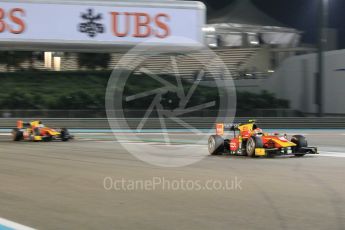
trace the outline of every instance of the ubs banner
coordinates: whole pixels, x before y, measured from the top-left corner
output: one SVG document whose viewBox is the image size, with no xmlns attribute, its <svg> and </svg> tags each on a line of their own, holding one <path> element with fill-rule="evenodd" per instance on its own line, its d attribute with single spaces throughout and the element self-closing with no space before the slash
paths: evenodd
<svg viewBox="0 0 345 230">
<path fill-rule="evenodd" d="M 109 2 L 103 2 L 99 3 L 95 2 L 46 2 L 36 1 L 28 2 L 0 0 L 0 42 L 19 42 L 36 43 L 43 42 L 63 44 L 69 43 L 86 44 L 92 44 L 96 43 L 122 45 L 132 45 L 149 40 L 161 43 L 176 44 L 185 43 L 186 39 L 170 39 L 177 37 L 185 38 L 191 42 L 203 43 L 202 27 L 205 22 L 205 8 L 200 2 L 184 2 L 180 3 L 172 2 L 149 3 L 141 2 L 117 2 L 113 3 Z"/>
</svg>

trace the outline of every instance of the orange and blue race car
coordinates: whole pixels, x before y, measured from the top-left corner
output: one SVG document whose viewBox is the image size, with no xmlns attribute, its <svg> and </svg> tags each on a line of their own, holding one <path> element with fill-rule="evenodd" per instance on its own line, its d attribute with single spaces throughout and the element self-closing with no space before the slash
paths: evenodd
<svg viewBox="0 0 345 230">
<path fill-rule="evenodd" d="M 256 121 L 250 119 L 249 123 L 232 125 L 216 124 L 216 135 L 209 136 L 208 145 L 209 154 L 214 155 L 227 154 L 254 157 L 258 157 L 262 156 L 267 157 L 273 157 L 279 155 L 294 155 L 297 157 L 301 157 L 307 154 L 318 154 L 317 147 L 308 147 L 308 143 L 305 137 L 301 135 L 294 135 L 289 141 L 286 134 L 282 135 L 277 133 L 271 134 L 266 133 L 256 125 Z M 224 138 L 224 130 L 226 126 L 229 130 L 233 132 L 233 137 L 229 139 Z"/>
<path fill-rule="evenodd" d="M 73 139 L 73 137 L 66 128 L 56 129 L 49 128 L 44 125 L 43 125 L 41 121 L 34 121 L 28 122 L 26 123 L 20 120 L 21 121 L 17 121 L 17 127 L 12 130 L 12 135 L 13 141 L 20 141 L 25 140 L 39 142 L 39 141 L 43 141 L 47 142 L 55 140 L 68 141 L 72 139 Z"/>
</svg>

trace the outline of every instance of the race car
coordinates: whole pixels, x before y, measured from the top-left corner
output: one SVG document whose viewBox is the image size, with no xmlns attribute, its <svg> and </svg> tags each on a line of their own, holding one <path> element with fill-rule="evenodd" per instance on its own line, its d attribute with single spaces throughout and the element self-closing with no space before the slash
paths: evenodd
<svg viewBox="0 0 345 230">
<path fill-rule="evenodd" d="M 231 125 L 220 124 L 216 124 L 216 135 L 209 136 L 208 145 L 208 150 L 211 155 L 229 154 L 234 155 L 239 155 L 253 157 L 258 157 L 262 156 L 269 157 L 273 157 L 279 155 L 294 155 L 297 157 L 301 157 L 307 154 L 318 154 L 317 147 L 308 147 L 308 143 L 305 137 L 301 135 L 293 135 L 290 142 L 286 134 L 282 135 L 277 133 L 272 134 L 264 133 L 263 130 L 258 127 L 255 120 L 250 120 L 248 123 Z M 233 137 L 229 139 L 223 138 L 224 134 L 224 129 L 225 127 L 229 128 L 233 133 Z"/>
<path fill-rule="evenodd" d="M 73 137 L 73 136 L 69 134 L 68 130 L 64 128 L 60 129 L 54 129 L 46 127 L 42 123 L 41 121 L 34 121 L 28 122 L 26 123 L 20 120 L 18 121 L 17 122 L 17 127 L 12 130 L 12 135 L 13 141 L 20 141 L 25 140 L 38 142 L 39 141 L 43 141 L 47 142 L 55 140 L 68 141 L 74 138 Z"/>
</svg>

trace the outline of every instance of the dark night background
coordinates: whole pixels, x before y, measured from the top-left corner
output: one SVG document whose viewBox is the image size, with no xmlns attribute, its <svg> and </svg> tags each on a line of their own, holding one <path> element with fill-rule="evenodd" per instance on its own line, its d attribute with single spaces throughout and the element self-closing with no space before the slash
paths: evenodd
<svg viewBox="0 0 345 230">
<path fill-rule="evenodd" d="M 270 16 L 288 26 L 295 28 L 304 32 L 303 37 L 303 42 L 312 43 L 316 43 L 317 39 L 318 29 L 318 0 L 252 0 L 255 6 Z M 339 48 L 345 48 L 345 0 L 329 0 L 329 27 L 338 29 Z M 210 10 L 219 10 L 235 1 L 233 0 L 199 0 L 206 4 Z"/>
</svg>

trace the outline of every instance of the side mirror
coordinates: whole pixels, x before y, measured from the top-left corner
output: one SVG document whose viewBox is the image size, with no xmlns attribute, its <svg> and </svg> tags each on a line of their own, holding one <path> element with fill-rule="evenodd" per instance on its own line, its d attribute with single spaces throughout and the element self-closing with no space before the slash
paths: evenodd
<svg viewBox="0 0 345 230">
<path fill-rule="evenodd" d="M 230 131 L 236 131 L 236 129 L 234 125 L 233 125 L 230 127 Z"/>
</svg>

